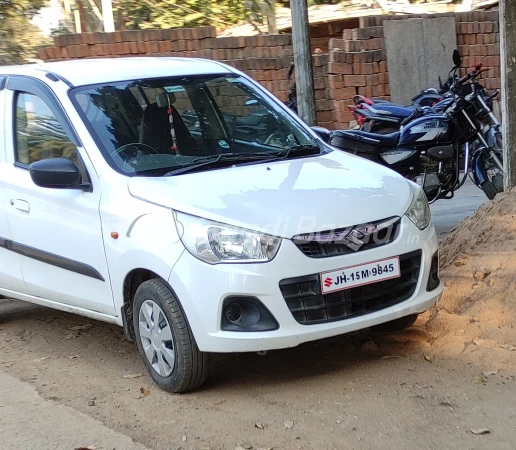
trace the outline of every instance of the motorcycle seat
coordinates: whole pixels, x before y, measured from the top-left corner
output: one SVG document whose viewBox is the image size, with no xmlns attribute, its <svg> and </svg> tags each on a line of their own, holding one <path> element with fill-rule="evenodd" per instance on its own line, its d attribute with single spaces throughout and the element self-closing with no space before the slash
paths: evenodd
<svg viewBox="0 0 516 450">
<path fill-rule="evenodd" d="M 382 103 L 371 106 L 367 105 L 367 109 L 376 114 L 382 116 L 382 115 L 392 117 L 402 118 L 403 119 L 409 117 L 414 111 L 415 107 L 402 107 L 397 105 L 391 104 L 380 104 Z"/>
<path fill-rule="evenodd" d="M 400 132 L 396 132 L 388 134 L 379 134 L 366 132 L 358 130 L 337 130 L 332 133 L 332 143 L 335 138 L 336 143 L 341 140 L 353 141 L 374 147 L 383 148 L 396 147 L 399 140 Z M 340 147 L 342 145 L 332 144 Z"/>
</svg>

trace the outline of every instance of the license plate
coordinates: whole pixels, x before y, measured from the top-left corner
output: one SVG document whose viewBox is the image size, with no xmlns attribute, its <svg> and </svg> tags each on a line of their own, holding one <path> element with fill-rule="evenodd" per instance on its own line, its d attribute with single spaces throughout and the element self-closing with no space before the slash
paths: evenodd
<svg viewBox="0 0 516 450">
<path fill-rule="evenodd" d="M 322 293 L 325 294 L 386 280 L 401 277 L 399 257 L 393 257 L 385 259 L 340 269 L 328 272 L 321 273 L 321 285 Z"/>
</svg>

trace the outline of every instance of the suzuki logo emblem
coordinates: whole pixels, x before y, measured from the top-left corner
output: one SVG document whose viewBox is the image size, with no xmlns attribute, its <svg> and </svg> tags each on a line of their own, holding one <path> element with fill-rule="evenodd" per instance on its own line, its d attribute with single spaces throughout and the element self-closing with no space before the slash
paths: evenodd
<svg viewBox="0 0 516 450">
<path fill-rule="evenodd" d="M 325 279 L 324 282 L 325 287 L 329 288 L 333 283 L 333 280 L 329 277 Z"/>
<path fill-rule="evenodd" d="M 362 240 L 365 236 L 364 233 L 356 229 L 353 229 L 345 238 L 348 242 L 345 243 L 346 246 L 355 252 L 359 250 L 366 243 Z"/>
</svg>

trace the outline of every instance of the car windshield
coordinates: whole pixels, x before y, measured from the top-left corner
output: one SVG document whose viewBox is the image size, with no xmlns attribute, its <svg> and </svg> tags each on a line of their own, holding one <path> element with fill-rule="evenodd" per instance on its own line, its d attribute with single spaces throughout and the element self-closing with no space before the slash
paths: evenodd
<svg viewBox="0 0 516 450">
<path fill-rule="evenodd" d="M 282 154 L 291 157 L 296 153 L 288 150 L 318 145 L 296 120 L 280 108 L 244 77 L 234 76 L 217 76 L 183 77 L 137 80 L 74 88 L 71 92 L 71 98 L 109 164 L 123 174 L 161 176 L 173 170 L 213 159 L 221 160 L 220 154 L 227 161 L 232 154 L 244 161 L 257 161 Z"/>
</svg>

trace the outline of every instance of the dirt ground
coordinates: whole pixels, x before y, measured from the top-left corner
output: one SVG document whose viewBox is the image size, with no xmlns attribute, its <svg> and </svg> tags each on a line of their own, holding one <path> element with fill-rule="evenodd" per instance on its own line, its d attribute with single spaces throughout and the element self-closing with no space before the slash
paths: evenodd
<svg viewBox="0 0 516 450">
<path fill-rule="evenodd" d="M 516 449 L 516 196 L 515 191 L 485 205 L 447 238 L 441 249 L 443 268 L 441 274 L 446 283 L 445 295 L 437 308 L 422 315 L 413 327 L 399 334 L 381 335 L 367 331 L 304 345 L 294 349 L 270 352 L 265 356 L 247 354 L 218 357 L 212 376 L 202 391 L 186 395 L 169 395 L 159 390 L 145 373 L 134 345 L 124 340 L 121 329 L 78 317 L 6 299 L 0 301 L 0 370 L 33 385 L 41 396 L 77 410 L 153 449 L 286 449 L 466 449 L 499 450 Z M 481 429 L 489 430 L 488 434 L 476 435 Z M 31 423 L 37 425 L 38 417 L 30 417 Z"/>
</svg>

